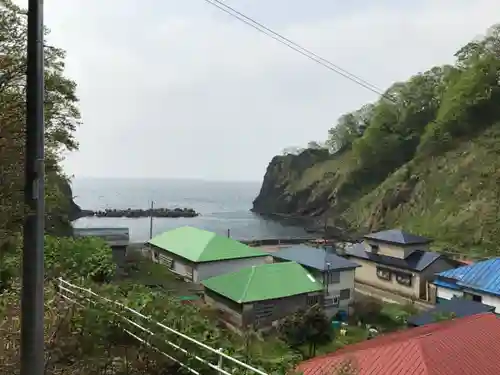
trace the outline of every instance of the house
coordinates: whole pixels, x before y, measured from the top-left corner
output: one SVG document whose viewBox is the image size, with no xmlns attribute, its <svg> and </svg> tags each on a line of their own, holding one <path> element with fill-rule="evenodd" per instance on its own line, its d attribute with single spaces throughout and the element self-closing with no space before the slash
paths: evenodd
<svg viewBox="0 0 500 375">
<path fill-rule="evenodd" d="M 213 306 L 222 313 L 222 318 L 236 327 L 245 327 L 252 326 L 259 328 L 271 326 L 276 321 L 299 310 L 322 302 L 323 294 L 323 286 L 315 278 L 296 262 L 285 262 L 252 266 L 205 280 L 201 283 L 205 288 L 205 301 Z"/>
<path fill-rule="evenodd" d="M 440 317 L 445 318 L 459 318 L 484 313 L 492 313 L 495 309 L 494 307 L 470 300 L 454 297 L 452 299 L 444 301 L 433 308 L 424 312 L 414 315 L 409 318 L 407 323 L 409 327 L 418 327 L 436 322 Z"/>
<path fill-rule="evenodd" d="M 395 229 L 374 233 L 364 236 L 363 241 L 346 248 L 343 255 L 361 265 L 355 272 L 355 281 L 411 298 L 429 300 L 428 282 L 432 281 L 436 273 L 456 267 L 458 263 L 441 254 L 429 250 L 430 239 L 407 233 L 401 230 Z"/>
<path fill-rule="evenodd" d="M 351 345 L 330 354 L 314 358 L 300 363 L 297 369 L 299 374 L 308 375 L 316 375 L 333 374 L 343 368 L 345 373 L 360 375 L 478 375 L 498 375 L 500 366 L 500 321 L 494 314 L 486 313 L 432 324 L 379 336 L 374 339 Z M 346 371 L 350 367 L 352 371 Z"/>
<path fill-rule="evenodd" d="M 336 254 L 333 248 L 314 247 L 303 245 L 292 245 L 294 246 L 285 247 L 271 254 L 276 262 L 287 261 L 294 261 L 301 265 L 307 270 L 320 282 L 324 285 L 325 295 L 324 302 L 325 312 L 328 316 L 332 316 L 339 312 L 347 314 L 354 297 L 354 283 L 355 269 L 360 265 Z"/>
<path fill-rule="evenodd" d="M 449 300 L 454 297 L 458 297 L 468 299 L 486 304 L 494 307 L 497 314 L 500 314 L 500 257 L 486 260 L 442 272 L 438 274 L 434 283 L 436 290 L 436 303 L 440 303 L 445 300 Z"/>
<path fill-rule="evenodd" d="M 268 254 L 260 250 L 248 246 L 234 239 L 211 232 L 188 226 L 184 226 L 163 233 L 153 238 L 147 242 L 152 260 L 166 266 L 174 273 L 190 281 L 197 283 L 208 278 L 229 272 L 236 271 L 242 268 L 264 263 Z"/>
<path fill-rule="evenodd" d="M 105 241 L 111 249 L 113 260 L 117 266 L 118 272 L 122 270 L 124 266 L 126 256 L 127 248 L 129 244 L 129 228 L 116 227 L 116 228 L 99 227 L 91 228 L 73 228 L 73 236 L 77 238 L 86 237 L 98 237 Z"/>
</svg>

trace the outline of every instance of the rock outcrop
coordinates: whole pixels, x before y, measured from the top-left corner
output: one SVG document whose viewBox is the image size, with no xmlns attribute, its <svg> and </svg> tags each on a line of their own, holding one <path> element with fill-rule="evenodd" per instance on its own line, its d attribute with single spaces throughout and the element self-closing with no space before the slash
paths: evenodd
<svg viewBox="0 0 500 375">
<path fill-rule="evenodd" d="M 112 218 L 118 218 L 122 217 L 127 218 L 142 218 L 146 217 L 169 218 L 178 218 L 182 217 L 189 218 L 200 216 L 198 212 L 190 208 L 176 208 L 172 209 L 164 208 L 142 209 L 133 209 L 129 208 L 127 209 L 108 209 L 99 211 L 85 210 L 81 211 L 81 217 L 89 217 Z"/>
<path fill-rule="evenodd" d="M 313 201 L 324 201 L 325 197 L 313 197 L 308 190 L 301 190 L 299 185 L 304 173 L 312 167 L 327 160 L 331 157 L 327 150 L 323 149 L 306 149 L 298 155 L 293 155 L 275 156 L 271 161 L 266 171 L 261 189 L 253 204 L 252 211 L 260 214 L 271 215 L 313 215 L 316 208 Z"/>
</svg>

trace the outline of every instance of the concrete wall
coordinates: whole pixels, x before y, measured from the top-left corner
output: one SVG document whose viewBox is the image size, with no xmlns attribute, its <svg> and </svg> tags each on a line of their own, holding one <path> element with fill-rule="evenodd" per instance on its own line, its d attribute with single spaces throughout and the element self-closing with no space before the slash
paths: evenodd
<svg viewBox="0 0 500 375">
<path fill-rule="evenodd" d="M 264 264 L 266 261 L 266 257 L 255 257 L 249 258 L 235 259 L 220 261 L 201 263 L 198 264 L 195 274 L 195 282 L 199 282 L 206 279 L 211 277 L 216 276 L 223 274 L 237 271 L 243 268 Z"/>
<path fill-rule="evenodd" d="M 362 266 L 358 267 L 355 272 L 355 280 L 384 290 L 394 292 L 408 297 L 419 298 L 420 292 L 420 279 L 419 275 L 413 272 L 405 271 L 392 267 L 380 266 L 394 271 L 399 271 L 413 274 L 411 286 L 407 286 L 400 284 L 396 281 L 396 277 L 392 274 L 391 280 L 386 280 L 380 279 L 377 275 L 377 264 L 369 261 L 357 258 L 350 258 Z"/>
</svg>

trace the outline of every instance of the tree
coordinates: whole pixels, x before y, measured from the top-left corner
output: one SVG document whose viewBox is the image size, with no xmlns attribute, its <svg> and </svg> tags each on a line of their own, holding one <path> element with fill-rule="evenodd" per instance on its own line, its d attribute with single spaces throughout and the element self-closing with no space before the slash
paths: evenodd
<svg viewBox="0 0 500 375">
<path fill-rule="evenodd" d="M 282 338 L 292 347 L 297 348 L 304 344 L 308 344 L 308 356 L 311 357 L 315 356 L 317 346 L 323 344 L 327 343 L 333 339 L 333 333 L 330 324 L 322 309 L 318 304 L 306 310 L 300 310 L 284 319 L 280 324 L 278 330 Z"/>
<path fill-rule="evenodd" d="M 9 0 L 0 0 L 0 172 L 0 249 L 3 253 L 6 247 L 11 247 L 13 234 L 20 231 L 24 215 L 23 188 L 25 116 L 26 52 L 26 38 L 27 20 L 24 11 Z M 47 216 L 49 217 L 59 210 L 62 200 L 58 183 L 64 178 L 59 167 L 63 150 L 75 150 L 78 146 L 73 134 L 79 122 L 80 114 L 77 107 L 76 84 L 64 76 L 64 51 L 45 44 L 45 103 L 47 195 Z"/>
</svg>

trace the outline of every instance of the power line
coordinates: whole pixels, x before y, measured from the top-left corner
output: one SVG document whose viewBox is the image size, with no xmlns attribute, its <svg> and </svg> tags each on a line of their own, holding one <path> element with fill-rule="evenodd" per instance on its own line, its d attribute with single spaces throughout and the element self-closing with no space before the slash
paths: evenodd
<svg viewBox="0 0 500 375">
<path fill-rule="evenodd" d="M 328 60 L 294 42 L 288 38 L 274 31 L 268 27 L 252 18 L 225 4 L 219 0 L 204 0 L 204 1 L 262 33 L 279 42 L 291 49 L 299 53 L 313 61 L 355 83 L 393 102 L 393 98 L 386 94 L 381 89 L 365 80 L 351 73 Z"/>
</svg>

